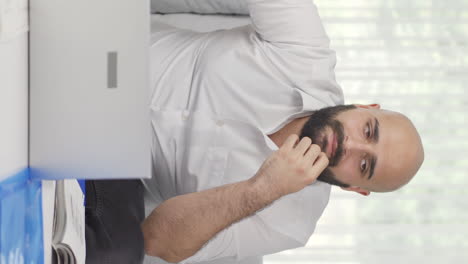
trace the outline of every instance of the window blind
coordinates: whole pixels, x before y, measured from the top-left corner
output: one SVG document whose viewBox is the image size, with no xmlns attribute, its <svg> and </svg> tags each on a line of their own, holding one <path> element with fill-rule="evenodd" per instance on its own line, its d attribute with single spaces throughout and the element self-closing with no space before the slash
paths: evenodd
<svg viewBox="0 0 468 264">
<path fill-rule="evenodd" d="M 402 112 L 411 119 L 420 132 L 425 148 L 425 162 L 413 181 L 403 188 L 393 193 L 372 194 L 368 197 L 346 192 L 334 187 L 329 204 L 306 247 L 282 252 L 264 257 L 264 264 L 310 263 L 348 264 L 355 263 L 426 263 L 468 263 L 468 125 L 467 121 L 468 107 L 468 0 L 449 0 L 441 1 L 419 0 L 374 0 L 336 1 L 315 0 L 331 42 L 331 46 L 337 53 L 336 78 L 344 90 L 346 103 L 380 103 L 383 108 Z"/>
</svg>

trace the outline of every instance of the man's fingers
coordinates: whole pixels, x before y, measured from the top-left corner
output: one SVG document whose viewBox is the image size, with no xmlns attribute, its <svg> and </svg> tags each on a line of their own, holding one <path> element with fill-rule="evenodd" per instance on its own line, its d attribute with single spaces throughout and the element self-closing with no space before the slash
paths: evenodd
<svg viewBox="0 0 468 264">
<path fill-rule="evenodd" d="M 304 154 L 309 148 L 312 142 L 312 140 L 308 137 L 303 137 L 296 147 L 295 148 L 296 153 L 300 156 L 304 156 Z"/>
<path fill-rule="evenodd" d="M 321 149 L 318 145 L 314 144 L 312 144 L 309 148 L 307 152 L 304 157 L 304 161 L 311 166 L 312 166 L 315 161 L 320 153 L 321 153 Z"/>
<path fill-rule="evenodd" d="M 318 156 L 313 166 L 311 167 L 310 172 L 313 177 L 318 178 L 318 177 L 323 170 L 328 166 L 329 162 L 329 161 L 325 153 L 323 152 L 321 152 Z"/>
<path fill-rule="evenodd" d="M 296 143 L 299 139 L 299 137 L 295 134 L 291 134 L 291 135 L 287 137 L 287 138 L 281 147 L 282 148 L 284 148 L 288 150 L 292 150 L 294 147 Z"/>
</svg>

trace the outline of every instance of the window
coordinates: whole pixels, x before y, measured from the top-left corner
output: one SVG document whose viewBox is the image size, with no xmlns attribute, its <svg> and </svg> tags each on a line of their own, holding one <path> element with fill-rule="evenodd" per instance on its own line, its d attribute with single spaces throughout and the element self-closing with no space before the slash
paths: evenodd
<svg viewBox="0 0 468 264">
<path fill-rule="evenodd" d="M 336 76 L 345 93 L 346 103 L 380 103 L 383 108 L 399 111 L 409 116 L 420 131 L 425 148 L 425 162 L 413 181 L 401 190 L 385 194 L 372 194 L 368 198 L 342 191 L 334 187 L 329 205 L 318 224 L 316 231 L 305 248 L 295 249 L 264 257 L 264 264 L 310 263 L 330 264 L 379 263 L 464 263 L 468 258 L 468 18 L 468 0 L 429 1 L 425 0 L 375 0 L 337 1 L 315 0 L 330 38 L 332 47 L 337 53 Z"/>
</svg>

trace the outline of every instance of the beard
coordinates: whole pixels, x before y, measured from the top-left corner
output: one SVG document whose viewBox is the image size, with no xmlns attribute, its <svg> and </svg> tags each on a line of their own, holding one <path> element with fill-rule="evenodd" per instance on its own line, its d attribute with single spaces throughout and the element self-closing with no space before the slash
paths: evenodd
<svg viewBox="0 0 468 264">
<path fill-rule="evenodd" d="M 349 187 L 349 185 L 337 180 L 333 172 L 331 172 L 330 168 L 338 165 L 342 157 L 343 153 L 344 130 L 341 122 L 334 118 L 340 113 L 357 108 L 353 105 L 341 105 L 337 106 L 323 108 L 314 112 L 301 130 L 300 139 L 307 137 L 311 138 L 313 143 L 319 145 L 323 152 L 331 142 L 328 142 L 326 134 L 327 127 L 336 135 L 337 143 L 336 149 L 333 156 L 329 157 L 329 165 L 319 176 L 317 180 L 342 187 Z"/>
</svg>

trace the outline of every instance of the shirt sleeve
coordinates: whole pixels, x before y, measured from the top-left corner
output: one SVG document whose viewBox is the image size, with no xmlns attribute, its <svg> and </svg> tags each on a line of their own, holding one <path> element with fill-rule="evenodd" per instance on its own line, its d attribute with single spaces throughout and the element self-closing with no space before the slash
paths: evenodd
<svg viewBox="0 0 468 264">
<path fill-rule="evenodd" d="M 304 107 L 310 110 L 311 106 L 316 109 L 326 106 L 344 104 L 342 89 L 336 81 L 334 69 L 336 64 L 336 54 L 330 47 L 330 41 L 326 33 L 313 0 L 247 0 L 252 23 L 251 32 L 255 35 L 252 39 L 254 44 L 267 59 L 272 69 L 277 70 L 290 85 L 300 91 Z"/>
<path fill-rule="evenodd" d="M 239 261 L 248 257 L 265 255 L 279 252 L 285 250 L 304 246 L 313 232 L 317 221 L 321 215 L 328 202 L 330 188 L 328 184 L 320 183 L 316 186 L 310 186 L 299 192 L 281 198 L 268 207 L 247 218 L 243 219 L 220 232 L 194 255 L 179 263 L 187 264 L 224 258 Z"/>
<path fill-rule="evenodd" d="M 249 11 L 253 26 L 255 30 L 263 40 L 273 43 L 314 46 L 329 46 L 329 39 L 326 33 L 313 0 L 247 0 Z"/>
</svg>

